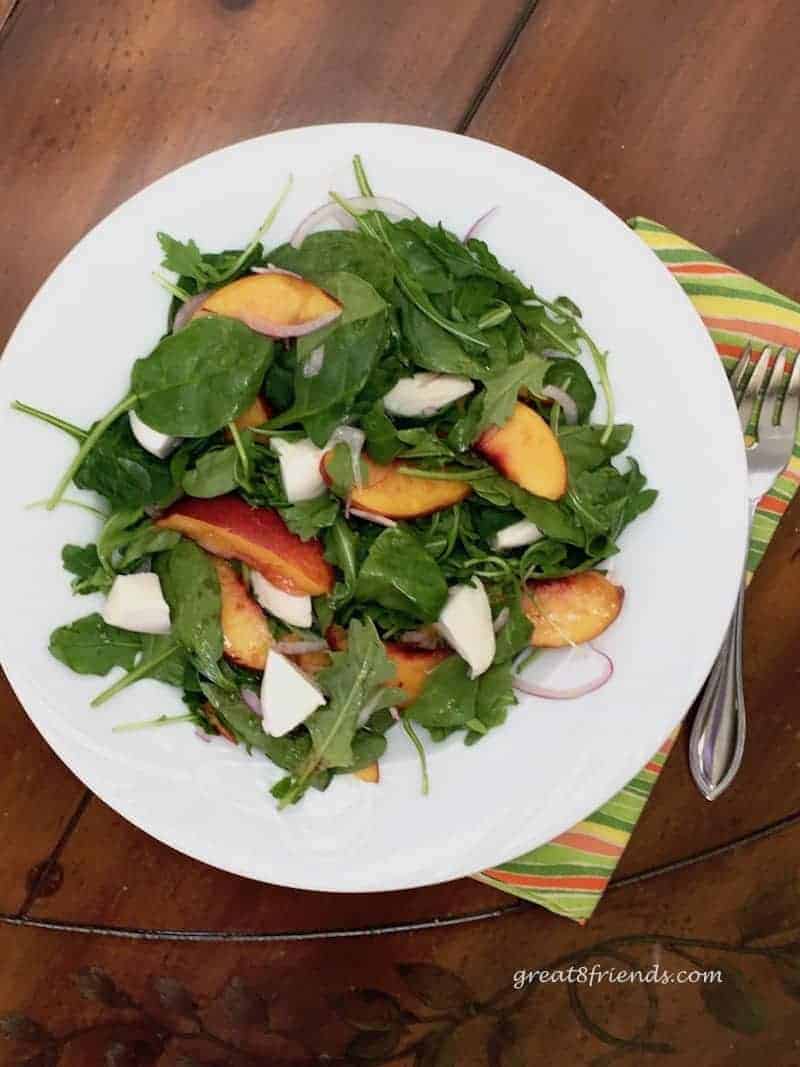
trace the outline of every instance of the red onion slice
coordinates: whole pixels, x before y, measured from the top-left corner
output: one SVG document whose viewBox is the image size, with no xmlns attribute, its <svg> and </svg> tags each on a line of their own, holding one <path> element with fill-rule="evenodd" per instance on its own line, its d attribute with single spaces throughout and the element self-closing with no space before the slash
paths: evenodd
<svg viewBox="0 0 800 1067">
<path fill-rule="evenodd" d="M 565 390 L 553 385 L 547 385 L 542 390 L 542 394 L 560 405 L 564 415 L 565 422 L 569 425 L 575 425 L 578 420 L 578 411 L 577 406 L 574 400 Z"/>
<path fill-rule="evenodd" d="M 422 629 L 403 632 L 399 636 L 399 641 L 404 644 L 426 650 L 433 650 L 441 647 L 441 642 L 436 631 L 428 631 Z"/>
<path fill-rule="evenodd" d="M 316 639 L 312 638 L 307 639 L 291 640 L 285 640 L 277 642 L 273 647 L 278 652 L 285 655 L 298 655 L 306 653 L 312 653 L 329 650 L 329 645 L 324 639 L 320 638 Z"/>
<path fill-rule="evenodd" d="M 325 352 L 324 346 L 317 346 L 311 353 L 303 365 L 302 370 L 302 374 L 304 378 L 309 379 L 318 375 L 323 367 Z"/>
<path fill-rule="evenodd" d="M 512 685 L 517 690 L 532 696 L 548 699 L 566 700 L 577 698 L 597 690 L 607 683 L 613 674 L 614 668 L 613 660 L 606 654 L 590 644 L 585 646 L 604 661 L 600 673 L 593 679 L 583 684 L 568 688 L 558 689 L 536 685 L 526 681 L 517 675 L 513 677 Z"/>
<path fill-rule="evenodd" d="M 483 227 L 497 211 L 499 206 L 497 205 L 488 210 L 477 219 L 466 232 L 462 241 L 463 244 L 474 238 Z"/>
<path fill-rule="evenodd" d="M 293 271 L 280 268 L 270 263 L 265 267 L 255 267 L 251 268 L 253 274 L 278 274 L 287 276 L 302 280 L 302 276 L 299 274 Z"/>
<path fill-rule="evenodd" d="M 194 729 L 195 736 L 203 742 L 208 744 L 212 741 L 212 737 L 203 730 L 200 726 L 196 726 Z"/>
<path fill-rule="evenodd" d="M 289 324 L 277 323 L 264 317 L 252 314 L 245 314 L 241 316 L 241 321 L 256 332 L 275 338 L 288 339 L 307 335 L 336 320 L 342 313 L 342 309 L 337 307 L 336 311 L 328 312 L 314 319 L 303 323 Z"/>
<path fill-rule="evenodd" d="M 299 248 L 307 236 L 320 225 L 330 221 L 336 222 L 344 229 L 353 230 L 357 228 L 357 222 L 338 203 L 330 202 L 318 207 L 302 220 L 289 241 L 292 247 Z M 357 214 L 373 210 L 381 212 L 394 221 L 417 217 L 415 212 L 407 205 L 399 201 L 381 197 L 353 197 L 345 201 Z"/>
<path fill-rule="evenodd" d="M 194 314 L 202 305 L 205 300 L 209 295 L 210 291 L 207 290 L 188 298 L 176 312 L 173 322 L 172 333 L 177 333 L 186 326 Z"/>
<path fill-rule="evenodd" d="M 350 506 L 349 515 L 389 528 L 393 528 L 398 525 L 396 521 L 388 517 L 378 514 L 351 507 Z"/>
<path fill-rule="evenodd" d="M 255 691 L 247 688 L 243 688 L 239 691 L 243 701 L 254 714 L 260 718 L 263 718 L 263 711 L 259 696 Z"/>
<path fill-rule="evenodd" d="M 508 621 L 510 613 L 509 607 L 505 606 L 501 610 L 493 623 L 493 629 L 496 634 L 500 632 Z"/>
</svg>

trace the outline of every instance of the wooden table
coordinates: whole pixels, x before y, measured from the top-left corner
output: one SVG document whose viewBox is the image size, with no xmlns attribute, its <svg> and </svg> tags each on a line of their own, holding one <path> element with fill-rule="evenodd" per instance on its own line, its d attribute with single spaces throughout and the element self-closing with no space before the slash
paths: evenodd
<svg viewBox="0 0 800 1067">
<path fill-rule="evenodd" d="M 586 929 L 467 880 L 418 891 L 356 897 L 297 892 L 250 883 L 187 860 L 128 825 L 82 787 L 48 750 L 3 682 L 0 796 L 0 1029 L 0 1064 L 124 1067 L 327 1063 L 510 1067 L 538 1063 L 735 1065 L 800 1063 L 800 825 L 800 734 L 797 721 L 800 579 L 799 503 L 786 517 L 748 596 L 746 675 L 751 730 L 744 765 L 734 787 L 711 807 L 690 785 L 684 744 L 678 744 L 605 900 Z M 146 183 L 204 152 L 275 128 L 352 119 L 419 123 L 466 132 L 530 155 L 581 185 L 621 215 L 649 214 L 796 298 L 800 203 L 799 78 L 800 7 L 791 0 L 420 0 L 115 0 L 0 0 L 1 189 L 0 341 L 4 341 L 27 302 L 61 256 L 102 216 Z M 546 984 L 515 991 L 513 972 L 568 962 L 724 969 L 723 985 Z"/>
</svg>

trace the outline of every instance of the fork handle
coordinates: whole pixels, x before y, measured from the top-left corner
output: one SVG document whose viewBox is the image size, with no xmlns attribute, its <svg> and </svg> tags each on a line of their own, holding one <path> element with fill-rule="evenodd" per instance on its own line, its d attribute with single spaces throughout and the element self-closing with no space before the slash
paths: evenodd
<svg viewBox="0 0 800 1067">
<path fill-rule="evenodd" d="M 690 767 L 693 778 L 704 797 L 710 801 L 719 797 L 732 782 L 741 765 L 746 733 L 746 719 L 742 675 L 742 641 L 745 580 L 743 575 L 734 612 L 719 653 L 710 674 L 692 726 L 690 737 Z"/>
</svg>

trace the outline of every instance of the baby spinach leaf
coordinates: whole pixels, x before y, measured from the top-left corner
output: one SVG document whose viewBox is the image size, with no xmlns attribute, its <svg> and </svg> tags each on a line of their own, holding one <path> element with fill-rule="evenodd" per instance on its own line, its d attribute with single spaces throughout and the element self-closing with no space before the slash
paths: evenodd
<svg viewBox="0 0 800 1067">
<path fill-rule="evenodd" d="M 146 557 L 172 549 L 178 544 L 181 538 L 179 534 L 175 531 L 160 528 L 154 525 L 149 520 L 126 532 L 129 537 L 115 547 L 119 555 L 115 555 L 114 566 L 117 571 L 123 573 L 128 571 Z"/>
<path fill-rule="evenodd" d="M 478 477 L 472 484 L 473 492 L 498 508 L 513 506 L 526 518 L 538 526 L 542 532 L 556 539 L 579 545 L 584 545 L 584 534 L 581 526 L 575 519 L 569 508 L 562 503 L 551 501 L 535 496 L 498 474 L 490 477 Z"/>
<path fill-rule="evenodd" d="M 485 379 L 485 391 L 483 395 L 483 406 L 476 434 L 490 426 L 502 427 L 511 416 L 521 390 L 525 387 L 532 392 L 541 392 L 550 361 L 536 354 L 530 354 L 505 369 Z"/>
<path fill-rule="evenodd" d="M 579 422 L 584 422 L 590 415 L 594 407 L 596 399 L 596 392 L 584 368 L 577 360 L 566 358 L 553 359 L 544 377 L 544 384 L 557 386 L 562 388 L 570 395 L 577 405 Z"/>
<path fill-rule="evenodd" d="M 469 354 L 454 336 L 433 321 L 399 292 L 395 300 L 400 308 L 402 328 L 414 362 L 419 366 L 429 371 L 462 375 L 472 378 L 484 378 L 488 372 L 486 363 Z"/>
<path fill-rule="evenodd" d="M 199 457 L 194 468 L 189 469 L 183 476 L 182 487 L 188 495 L 201 498 L 213 498 L 230 492 L 236 488 L 237 451 L 234 445 L 206 452 Z"/>
<path fill-rule="evenodd" d="M 191 677 L 190 662 L 187 654 L 181 646 L 177 646 L 173 635 L 142 635 L 142 654 L 140 664 L 153 664 L 143 676 L 182 689 Z"/>
<path fill-rule="evenodd" d="M 352 760 L 350 766 L 341 769 L 342 773 L 352 773 L 368 766 L 381 758 L 385 753 L 387 746 L 386 738 L 380 733 L 376 733 L 366 729 L 358 729 L 354 736 L 351 744 L 352 754 Z"/>
<path fill-rule="evenodd" d="M 474 716 L 478 690 L 478 681 L 470 678 L 468 665 L 456 654 L 446 659 L 430 672 L 422 692 L 407 709 L 406 715 L 430 730 L 445 728 L 461 728 Z"/>
<path fill-rule="evenodd" d="M 172 624 L 172 634 L 192 656 L 200 671 L 213 678 L 218 674 L 217 665 L 223 654 L 223 640 L 221 624 L 221 596 L 218 578 L 210 557 L 192 541 L 182 540 L 175 548 L 159 557 L 157 567 L 164 595 L 169 605 Z"/>
<path fill-rule="evenodd" d="M 491 729 L 503 724 L 506 720 L 508 709 L 516 704 L 517 700 L 512 684 L 512 672 L 510 662 L 495 662 L 478 680 L 474 719 L 467 725 L 470 731 L 465 739 L 466 744 L 473 744 Z"/>
<path fill-rule="evenodd" d="M 533 626 L 523 611 L 518 588 L 515 588 L 508 597 L 506 603 L 509 612 L 508 619 L 497 635 L 494 663 L 501 664 L 510 661 L 528 646 L 533 630 Z"/>
<path fill-rule="evenodd" d="M 272 251 L 264 259 L 271 264 L 297 273 L 324 287 L 324 276 L 329 273 L 345 271 L 366 281 L 378 292 L 386 296 L 390 294 L 394 278 L 394 268 L 392 259 L 387 250 L 378 243 L 359 232 L 343 231 L 324 231 L 307 236 L 298 250 L 286 243 Z"/>
<path fill-rule="evenodd" d="M 402 449 L 402 444 L 397 434 L 395 426 L 385 412 L 382 401 L 378 400 L 375 404 L 361 420 L 361 427 L 366 436 L 366 450 L 370 457 L 380 464 L 388 464 Z"/>
<path fill-rule="evenodd" d="M 58 628 L 50 635 L 49 648 L 52 655 L 74 671 L 81 674 L 105 675 L 115 666 L 131 669 L 141 648 L 141 635 L 108 625 L 97 612 Z"/>
<path fill-rule="evenodd" d="M 350 447 L 344 442 L 339 442 L 334 447 L 331 455 L 326 465 L 326 471 L 333 493 L 342 498 L 346 498 L 355 484 L 357 475 L 363 485 L 368 480 L 368 473 L 366 466 L 360 456 L 354 464 L 354 454 Z"/>
<path fill-rule="evenodd" d="M 132 374 L 132 388 L 136 398 L 136 412 L 147 425 L 163 433 L 186 437 L 206 437 L 230 423 L 255 400 L 273 355 L 273 342 L 233 319 L 209 316 L 192 321 L 185 329 L 162 340 L 150 355 L 135 362 Z"/>
<path fill-rule="evenodd" d="M 425 622 L 433 622 L 438 618 L 447 596 L 446 582 L 438 565 L 413 534 L 400 527 L 384 530 L 375 540 L 361 568 L 356 585 L 355 594 L 360 601 L 373 601 L 387 608 L 402 612 Z"/>
<path fill-rule="evenodd" d="M 339 502 L 329 492 L 322 496 L 308 501 L 301 502 L 278 509 L 282 517 L 291 531 L 305 541 L 317 536 L 320 530 L 332 526 L 336 520 L 339 513 Z"/>
<path fill-rule="evenodd" d="M 435 433 L 425 428 L 419 427 L 398 431 L 397 437 L 406 446 L 401 453 L 402 460 L 412 459 L 432 461 L 451 461 L 456 459 L 456 455 L 446 442 Z"/>
<path fill-rule="evenodd" d="M 559 444 L 568 464 L 571 483 L 585 471 L 594 469 L 609 461 L 613 456 L 623 451 L 628 446 L 634 428 L 629 424 L 617 424 L 613 428 L 608 440 L 603 442 L 605 431 L 603 427 L 591 425 L 564 427 L 559 430 Z"/>
<path fill-rule="evenodd" d="M 133 436 L 127 413 L 114 421 L 97 442 L 75 474 L 73 483 L 79 488 L 94 491 L 105 497 L 113 510 L 168 503 L 175 494 L 175 487 L 171 477 L 169 464 L 153 456 L 142 448 Z"/>
</svg>

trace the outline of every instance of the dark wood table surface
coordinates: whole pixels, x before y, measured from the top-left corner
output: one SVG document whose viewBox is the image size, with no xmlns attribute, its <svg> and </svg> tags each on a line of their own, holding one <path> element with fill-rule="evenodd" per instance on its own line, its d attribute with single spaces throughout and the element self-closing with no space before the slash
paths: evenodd
<svg viewBox="0 0 800 1067">
<path fill-rule="evenodd" d="M 732 789 L 712 806 L 701 800 L 688 776 L 685 740 L 678 743 L 606 897 L 586 929 L 469 880 L 409 892 L 341 896 L 264 886 L 207 868 L 155 842 L 90 795 L 44 745 L 4 681 L 0 690 L 0 919 L 0 1063 L 40 1067 L 357 1064 L 516 1067 L 538 1063 L 727 1065 L 800 1064 L 800 725 L 797 720 L 800 637 L 799 502 L 786 515 L 747 598 L 746 677 L 750 730 L 743 768 Z M 789 0 L 408 0 L 0 0 L 0 344 L 52 266 L 96 221 L 143 185 L 203 153 L 246 137 L 303 124 L 349 120 L 404 121 L 466 132 L 535 158 L 584 187 L 620 215 L 648 214 L 794 297 L 800 297 L 800 145 L 799 4 Z M 514 990 L 513 972 L 571 962 L 723 970 L 721 985 L 548 984 Z"/>
</svg>

